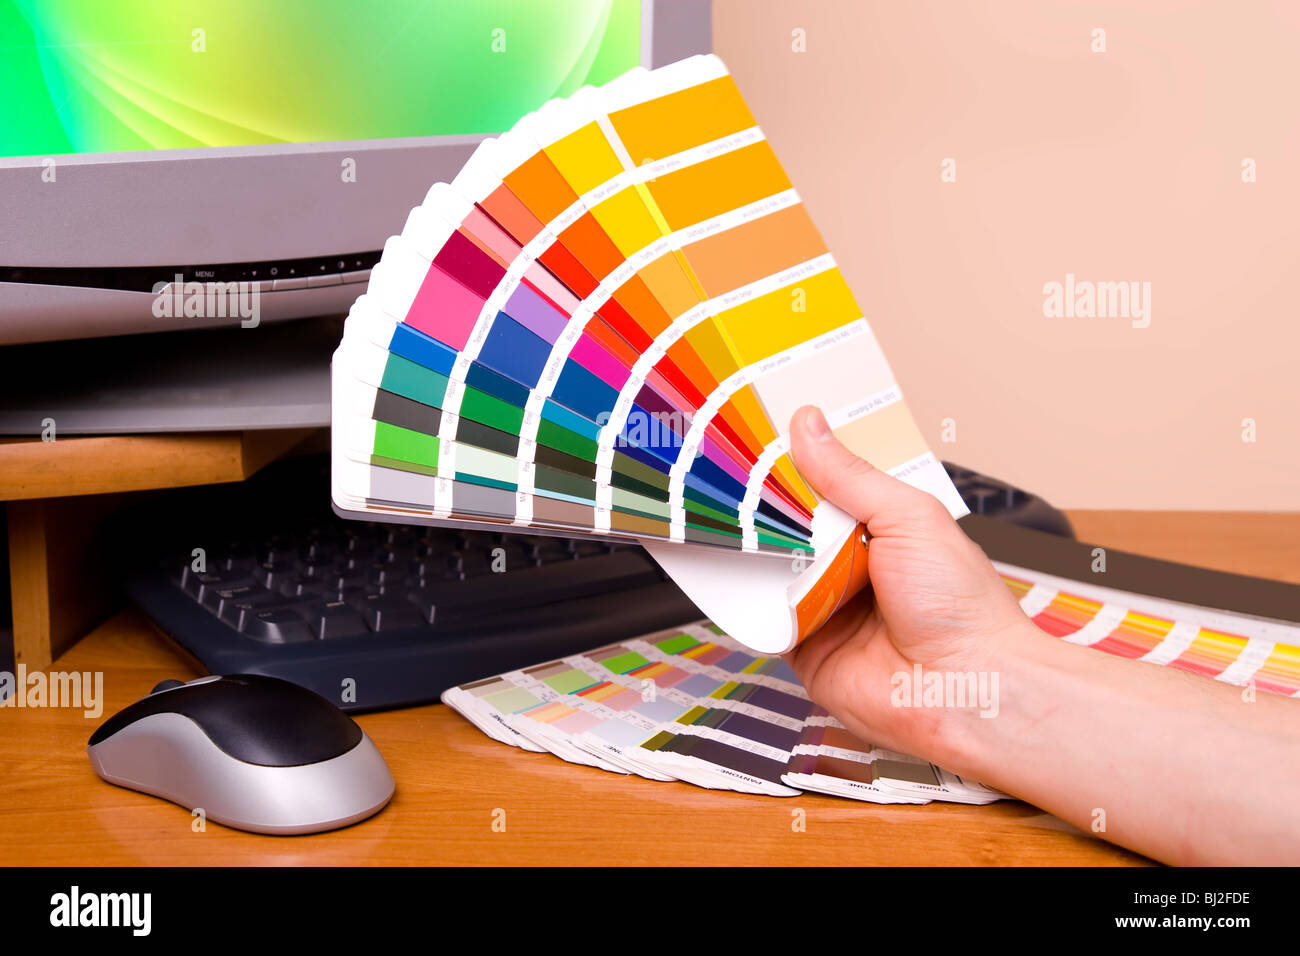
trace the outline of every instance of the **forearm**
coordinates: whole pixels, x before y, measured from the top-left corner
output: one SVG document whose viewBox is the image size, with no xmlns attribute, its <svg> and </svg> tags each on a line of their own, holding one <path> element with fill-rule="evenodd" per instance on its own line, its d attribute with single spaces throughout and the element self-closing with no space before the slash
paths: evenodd
<svg viewBox="0 0 1300 956">
<path fill-rule="evenodd" d="M 969 711 L 956 714 L 941 746 L 950 769 L 1011 793 L 1107 839 L 1164 861 L 1178 863 L 1300 863 L 1300 703 L 1262 692 L 1244 700 L 1242 689 L 1173 670 L 1123 659 L 1046 636 L 1029 622 L 993 651 L 987 666 L 998 673 L 998 714 L 988 719 Z"/>
</svg>

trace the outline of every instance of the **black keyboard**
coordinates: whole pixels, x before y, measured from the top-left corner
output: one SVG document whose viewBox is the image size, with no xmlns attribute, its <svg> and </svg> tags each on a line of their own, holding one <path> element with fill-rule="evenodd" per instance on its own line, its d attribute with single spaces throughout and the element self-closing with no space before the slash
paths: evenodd
<svg viewBox="0 0 1300 956">
<path fill-rule="evenodd" d="M 254 673 L 280 677 L 304 685 L 351 712 L 431 702 L 450 686 L 698 619 L 703 615 L 638 546 L 577 539 L 343 520 L 329 510 L 328 456 L 310 456 L 276 463 L 245 483 L 166 492 L 115 519 L 103 539 L 107 557 L 138 569 L 125 578 L 129 595 L 163 631 L 210 673 Z M 1054 514 L 1041 500 L 975 473 L 949 466 L 971 510 L 996 517 Z"/>
</svg>

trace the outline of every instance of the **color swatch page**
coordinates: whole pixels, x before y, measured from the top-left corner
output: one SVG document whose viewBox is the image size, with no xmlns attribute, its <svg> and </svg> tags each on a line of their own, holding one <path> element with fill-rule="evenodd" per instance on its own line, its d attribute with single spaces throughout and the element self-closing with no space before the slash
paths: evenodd
<svg viewBox="0 0 1300 956">
<path fill-rule="evenodd" d="M 865 582 L 864 541 L 855 521 L 815 495 L 789 458 L 788 425 L 800 405 L 821 406 L 838 438 L 874 465 L 934 494 L 957 516 L 966 509 L 911 417 L 883 353 L 802 202 L 720 59 L 701 55 L 650 72 L 642 69 L 545 105 L 502 136 L 482 142 L 452 183 L 436 183 L 384 250 L 365 292 L 352 307 L 333 364 L 333 499 L 343 515 L 640 540 L 703 609 L 742 641 L 769 652 L 782 651 L 813 631 Z"/>
</svg>

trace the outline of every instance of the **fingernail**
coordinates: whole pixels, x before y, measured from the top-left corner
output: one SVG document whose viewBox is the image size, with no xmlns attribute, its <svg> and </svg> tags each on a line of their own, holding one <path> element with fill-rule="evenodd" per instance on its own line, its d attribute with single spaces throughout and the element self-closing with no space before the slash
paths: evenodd
<svg viewBox="0 0 1300 956">
<path fill-rule="evenodd" d="M 828 441 L 832 436 L 829 426 L 822 412 L 818 408 L 814 408 L 806 415 L 805 422 L 808 433 L 818 441 Z"/>
</svg>

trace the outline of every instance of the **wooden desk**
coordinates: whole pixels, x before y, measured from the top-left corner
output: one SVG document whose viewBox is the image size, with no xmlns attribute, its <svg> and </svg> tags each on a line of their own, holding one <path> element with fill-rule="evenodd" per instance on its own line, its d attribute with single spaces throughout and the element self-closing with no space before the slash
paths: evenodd
<svg viewBox="0 0 1300 956">
<path fill-rule="evenodd" d="M 0 709 L 0 865 L 148 864 L 153 865 L 404 864 L 1026 864 L 1142 864 L 1146 860 L 1096 839 L 1026 804 L 877 806 L 812 794 L 787 799 L 708 791 L 682 783 L 660 783 L 567 764 L 552 755 L 525 753 L 490 739 L 442 705 L 360 716 L 359 721 L 384 754 L 398 783 L 395 799 L 380 815 L 357 826 L 329 834 L 284 838 L 245 834 L 211 822 L 204 833 L 192 833 L 189 812 L 163 801 L 102 783 L 92 772 L 83 747 L 100 720 L 142 696 L 163 678 L 198 676 L 134 609 L 117 614 L 57 660 L 55 669 L 105 672 L 105 717 L 86 720 L 79 711 Z M 1163 557 L 1211 556 L 1217 566 L 1248 573 L 1270 573 L 1300 582 L 1300 515 L 1150 515 L 1096 512 L 1071 514 L 1082 537 Z M 498 807 L 506 812 L 506 832 L 492 832 L 492 813 Z M 806 833 L 792 831 L 792 809 L 806 811 Z"/>
</svg>

